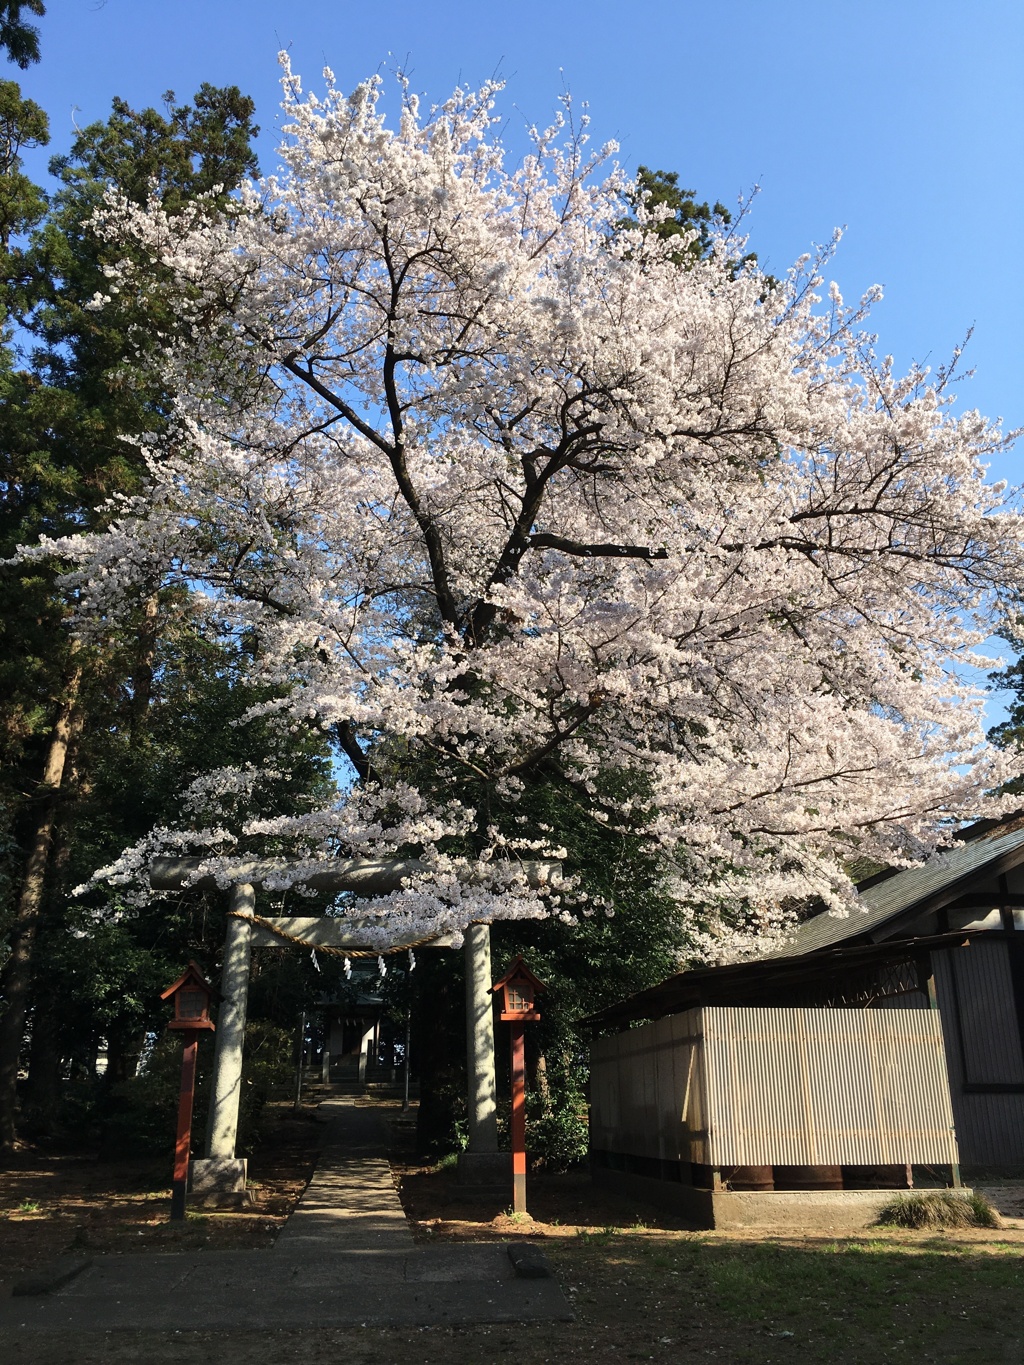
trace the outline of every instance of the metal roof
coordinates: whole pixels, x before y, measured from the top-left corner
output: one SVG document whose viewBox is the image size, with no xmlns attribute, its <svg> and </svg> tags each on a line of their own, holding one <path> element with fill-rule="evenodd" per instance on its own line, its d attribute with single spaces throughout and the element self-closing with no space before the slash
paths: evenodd
<svg viewBox="0 0 1024 1365">
<path fill-rule="evenodd" d="M 934 949 L 955 946 L 980 933 L 990 939 L 996 931 L 963 930 L 915 937 L 898 937 L 907 920 L 928 909 L 937 909 L 956 900 L 980 876 L 997 876 L 1024 861 L 1024 814 L 1019 812 L 1000 822 L 981 821 L 964 831 L 962 845 L 938 854 L 919 867 L 884 873 L 859 885 L 859 899 L 864 910 L 842 918 L 824 912 L 802 925 L 789 945 L 767 957 L 747 962 L 692 969 L 673 975 L 655 986 L 605 1008 L 580 1022 L 595 1028 L 622 1027 L 639 1020 L 659 1018 L 704 1004 L 752 1004 L 763 990 L 776 994 L 779 989 L 827 977 L 841 979 L 852 970 L 887 961 L 923 959 Z"/>
<path fill-rule="evenodd" d="M 963 883 L 996 864 L 992 872 L 1002 872 L 1024 859 L 1024 827 L 1001 833 L 998 826 L 989 833 L 934 856 L 922 865 L 897 872 L 860 890 L 858 899 L 863 911 L 854 909 L 844 918 L 823 912 L 801 925 L 791 943 L 772 956 L 777 957 L 797 956 L 863 936 L 874 936 L 873 932 L 900 916 L 949 903 L 961 892 Z"/>
<path fill-rule="evenodd" d="M 626 999 L 612 1004 L 579 1022 L 593 1028 L 624 1027 L 639 1020 L 654 1020 L 700 1006 L 715 1004 L 750 1006 L 761 1002 L 768 993 L 773 1000 L 782 991 L 828 978 L 841 981 L 858 969 L 896 961 L 926 962 L 932 950 L 961 945 L 976 936 L 992 937 L 992 931 L 963 930 L 912 939 L 829 947 L 797 956 L 777 957 L 686 970 Z"/>
</svg>

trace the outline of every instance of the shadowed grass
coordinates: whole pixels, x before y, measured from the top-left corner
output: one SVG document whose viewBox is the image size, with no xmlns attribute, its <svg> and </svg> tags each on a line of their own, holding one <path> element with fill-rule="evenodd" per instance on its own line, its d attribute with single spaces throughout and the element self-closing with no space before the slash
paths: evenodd
<svg viewBox="0 0 1024 1365">
<path fill-rule="evenodd" d="M 586 1343 L 587 1362 L 642 1360 L 672 1365 L 705 1357 L 730 1365 L 933 1365 L 990 1365 L 996 1361 L 1021 1361 L 1024 1323 L 1016 1306 L 1024 1289 L 1022 1244 L 1008 1244 L 955 1240 L 957 1233 L 935 1234 L 880 1232 L 875 1239 L 817 1238 L 741 1242 L 720 1240 L 713 1234 L 637 1234 L 623 1231 L 609 1237 L 578 1237 L 560 1247 L 544 1244 L 580 1318 L 576 1332 Z"/>
</svg>

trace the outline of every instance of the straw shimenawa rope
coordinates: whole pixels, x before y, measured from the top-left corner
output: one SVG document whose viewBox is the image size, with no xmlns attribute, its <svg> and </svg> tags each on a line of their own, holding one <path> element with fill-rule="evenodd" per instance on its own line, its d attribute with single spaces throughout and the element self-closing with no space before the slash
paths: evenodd
<svg viewBox="0 0 1024 1365">
<path fill-rule="evenodd" d="M 375 958 L 413 950 L 428 945 L 438 937 L 436 934 L 421 938 L 413 942 L 394 947 L 377 949 L 358 949 L 316 944 L 288 932 L 269 920 L 255 914 L 237 911 L 229 911 L 228 917 L 243 920 L 265 929 L 285 942 L 314 950 L 319 953 L 342 958 Z"/>
</svg>

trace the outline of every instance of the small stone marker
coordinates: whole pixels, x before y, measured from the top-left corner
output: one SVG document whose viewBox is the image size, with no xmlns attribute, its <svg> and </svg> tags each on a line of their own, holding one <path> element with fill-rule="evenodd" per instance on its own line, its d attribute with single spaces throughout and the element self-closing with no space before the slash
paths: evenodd
<svg viewBox="0 0 1024 1365">
<path fill-rule="evenodd" d="M 542 1250 L 533 1243 L 508 1243 L 507 1252 L 517 1278 L 530 1279 L 552 1278 L 552 1273 L 550 1264 Z"/>
</svg>

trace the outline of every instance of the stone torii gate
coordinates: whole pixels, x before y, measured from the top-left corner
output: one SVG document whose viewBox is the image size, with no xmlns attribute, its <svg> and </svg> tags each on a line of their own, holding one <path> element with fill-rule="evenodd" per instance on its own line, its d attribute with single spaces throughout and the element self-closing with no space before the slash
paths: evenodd
<svg viewBox="0 0 1024 1365">
<path fill-rule="evenodd" d="M 256 893 L 294 865 L 285 860 L 261 860 L 235 867 L 230 897 L 215 1045 L 214 1069 L 206 1157 L 190 1163 L 193 1190 L 208 1196 L 236 1197 L 245 1190 L 246 1161 L 235 1156 L 251 953 L 252 947 L 300 945 L 365 951 L 370 946 L 365 933 L 371 922 L 329 917 L 255 916 Z M 468 926 L 464 938 L 466 984 L 469 1144 L 460 1158 L 460 1184 L 500 1191 L 509 1155 L 498 1151 L 496 1116 L 494 1043 L 492 1018 L 490 928 L 487 923 Z M 304 876 L 301 885 L 319 892 L 377 896 L 400 890 L 405 879 L 425 871 L 425 865 L 416 859 L 335 860 Z M 158 857 L 151 864 L 150 884 L 153 890 L 219 889 L 215 875 L 197 876 L 203 861 L 197 858 Z M 532 886 L 544 885 L 560 869 L 556 862 L 539 861 L 520 864 Z M 387 946 L 388 953 L 410 946 L 453 947 L 451 936 L 439 935 L 427 943 L 395 941 Z"/>
</svg>

